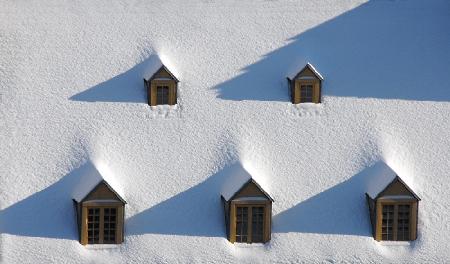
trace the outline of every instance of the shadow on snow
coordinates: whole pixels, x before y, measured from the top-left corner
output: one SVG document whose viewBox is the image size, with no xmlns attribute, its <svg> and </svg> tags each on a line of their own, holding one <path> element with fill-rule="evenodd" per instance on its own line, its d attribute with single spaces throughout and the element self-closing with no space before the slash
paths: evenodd
<svg viewBox="0 0 450 264">
<path fill-rule="evenodd" d="M 301 202 L 289 209 L 274 216 L 273 221 L 273 233 L 280 233 L 298 232 L 303 233 L 330 234 L 364 236 L 372 237 L 372 232 L 369 214 L 365 194 L 370 183 L 378 171 L 382 163 L 378 162 L 347 180 L 320 193 L 306 200 Z"/>
<path fill-rule="evenodd" d="M 156 55 L 153 55 L 129 70 L 110 79 L 94 86 L 69 98 L 72 101 L 95 102 L 112 102 L 135 103 L 147 103 L 147 94 L 144 85 L 143 78 L 146 77 L 146 72 L 156 64 L 161 63 Z"/>
<path fill-rule="evenodd" d="M 450 101 L 450 80 L 448 73 L 450 66 L 450 37 L 447 32 L 450 21 L 450 2 L 441 0 L 430 3 L 417 0 L 410 1 L 370 1 L 302 33 L 291 39 L 289 44 L 271 52 L 259 61 L 243 69 L 243 73 L 213 88 L 218 90 L 218 98 L 229 100 L 289 101 L 289 93 L 286 78 L 287 74 L 294 70 L 299 71 L 307 62 L 311 62 L 324 75 L 323 96 L 395 99 L 430 101 Z"/>
<path fill-rule="evenodd" d="M 38 237 L 78 240 L 77 228 L 75 212 L 72 199 L 72 192 L 74 188 L 79 182 L 80 176 L 95 168 L 92 163 L 88 162 L 71 172 L 52 185 L 0 211 L 0 233 L 4 233 L 21 236 Z"/>
<path fill-rule="evenodd" d="M 224 182 L 229 173 L 229 167 L 226 168 L 211 176 L 203 182 L 156 205 L 131 217 L 126 220 L 126 235 L 157 234 L 194 236 L 213 237 L 225 237 L 225 231 L 224 210 L 221 202 L 220 195 Z"/>
</svg>

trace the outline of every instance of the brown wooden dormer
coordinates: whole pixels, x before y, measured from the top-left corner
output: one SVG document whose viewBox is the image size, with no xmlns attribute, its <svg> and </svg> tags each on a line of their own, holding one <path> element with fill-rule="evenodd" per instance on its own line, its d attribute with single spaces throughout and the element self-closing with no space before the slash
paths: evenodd
<svg viewBox="0 0 450 264">
<path fill-rule="evenodd" d="M 221 197 L 224 206 L 227 237 L 231 243 L 239 242 L 242 243 L 263 243 L 267 242 L 271 239 L 272 199 L 261 187 L 254 179 L 249 179 L 235 192 L 232 194 L 226 194 Z"/>
<path fill-rule="evenodd" d="M 367 202 L 368 203 L 374 239 L 378 241 L 384 240 L 397 241 L 411 241 L 417 239 L 418 205 L 420 199 L 399 176 L 394 176 L 396 177 L 377 193 L 366 193 Z"/>
<path fill-rule="evenodd" d="M 291 101 L 293 104 L 306 103 L 321 103 L 322 84 L 323 78 L 319 72 L 308 62 L 299 72 L 292 76 L 288 77 L 288 84 L 290 89 L 291 97 Z"/>
<path fill-rule="evenodd" d="M 74 201 L 76 209 L 80 243 L 83 245 L 90 244 L 119 244 L 123 242 L 124 238 L 124 207 L 126 203 L 124 199 L 104 180 L 102 180 L 83 197 L 75 198 Z"/>
<path fill-rule="evenodd" d="M 163 64 L 148 80 L 144 79 L 144 83 L 147 90 L 148 96 L 148 103 L 150 106 L 163 105 L 173 105 L 177 104 L 177 98 L 178 80 Z"/>
</svg>

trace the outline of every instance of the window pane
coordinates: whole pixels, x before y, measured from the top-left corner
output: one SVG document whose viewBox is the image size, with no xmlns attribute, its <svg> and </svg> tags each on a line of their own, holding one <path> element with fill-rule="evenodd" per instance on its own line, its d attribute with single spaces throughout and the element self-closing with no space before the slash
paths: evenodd
<svg viewBox="0 0 450 264">
<path fill-rule="evenodd" d="M 116 231 L 116 209 L 114 208 L 105 208 L 104 211 L 104 242 L 105 244 L 112 243 L 116 243 L 116 235 L 115 237 Z"/>
<path fill-rule="evenodd" d="M 410 205 L 398 205 L 398 210 L 397 231 L 397 240 L 403 241 L 407 241 L 410 240 L 410 228 L 409 230 L 410 222 Z"/>
<path fill-rule="evenodd" d="M 238 207 L 240 206 L 236 207 L 236 241 L 239 242 L 247 242 L 248 228 L 248 207 Z"/>
<path fill-rule="evenodd" d="M 300 88 L 300 102 L 313 102 L 313 85 L 301 85 Z"/>
<path fill-rule="evenodd" d="M 394 205 L 383 205 L 382 208 L 382 240 L 393 240 L 393 230 L 394 210 Z"/>
<path fill-rule="evenodd" d="M 263 242 L 264 214 L 264 207 L 252 207 L 252 242 Z"/>
<path fill-rule="evenodd" d="M 98 208 L 89 208 L 88 211 L 88 220 L 87 224 L 88 238 L 88 243 L 91 244 L 98 244 L 99 242 L 99 221 L 100 209 Z"/>
<path fill-rule="evenodd" d="M 160 105 L 164 105 L 169 103 L 169 87 L 167 86 L 157 86 L 157 104 Z"/>
</svg>

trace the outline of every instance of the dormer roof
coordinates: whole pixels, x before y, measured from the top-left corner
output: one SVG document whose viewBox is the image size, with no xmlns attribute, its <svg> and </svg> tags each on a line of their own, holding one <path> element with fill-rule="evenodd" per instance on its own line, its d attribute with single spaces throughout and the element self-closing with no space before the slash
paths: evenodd
<svg viewBox="0 0 450 264">
<path fill-rule="evenodd" d="M 253 183 L 268 200 L 274 201 L 267 191 L 266 192 L 257 181 L 250 174 L 242 165 L 241 163 L 237 162 L 229 167 L 227 170 L 228 177 L 226 183 L 223 187 L 222 192 L 222 196 L 225 201 L 229 201 L 234 199 L 244 188 Z"/>
<path fill-rule="evenodd" d="M 292 71 L 287 77 L 289 80 L 293 80 L 298 78 L 306 69 L 308 69 L 313 73 L 316 78 L 322 81 L 323 80 L 323 76 L 321 74 L 312 64 L 308 62 L 299 72 L 298 69 Z"/>
</svg>

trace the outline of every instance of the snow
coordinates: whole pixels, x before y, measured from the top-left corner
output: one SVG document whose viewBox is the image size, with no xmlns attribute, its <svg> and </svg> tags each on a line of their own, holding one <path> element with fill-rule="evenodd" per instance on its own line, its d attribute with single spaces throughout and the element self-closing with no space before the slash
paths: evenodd
<svg viewBox="0 0 450 264">
<path fill-rule="evenodd" d="M 379 161 L 369 169 L 365 170 L 371 180 L 368 184 L 367 194 L 373 199 L 378 196 L 378 194 L 382 191 L 395 179 L 397 175 L 387 164 L 382 161 Z"/>
<path fill-rule="evenodd" d="M 450 2 L 445 0 L 407 1 L 322 0 L 236 1 L 195 0 L 149 1 L 22 1 L 0 2 L 0 156 L 0 254 L 2 263 L 321 263 L 448 263 L 450 224 L 449 161 L 450 131 L 450 37 L 448 33 Z M 365 195 L 373 178 L 367 172 L 380 160 L 384 161 L 420 196 L 417 241 L 388 247 L 373 240 Z M 72 196 L 89 159 L 106 180 L 126 194 L 125 217 L 125 242 L 117 247 L 85 247 L 79 244 Z M 227 167 L 239 162 L 272 197 L 272 241 L 263 245 L 231 245 L 226 238 L 221 192 L 228 180 Z M 309 61 L 324 75 L 322 105 L 295 106 L 290 103 L 286 77 L 292 68 L 300 70 Z M 180 79 L 177 107 L 149 107 L 143 82 L 157 58 Z"/>
<path fill-rule="evenodd" d="M 227 175 L 226 180 L 221 193 L 223 198 L 228 202 L 249 180 L 253 180 L 262 188 L 265 193 L 266 191 L 263 186 L 261 186 L 255 178 L 262 178 L 257 176 L 252 176 L 243 166 L 240 162 L 236 162 L 225 169 L 224 169 L 222 173 Z"/>
<path fill-rule="evenodd" d="M 104 181 L 123 199 L 124 195 L 122 190 L 117 182 L 113 178 L 109 172 L 106 177 L 100 174 L 100 173 L 95 166 L 91 161 L 87 161 L 83 166 L 83 172 L 81 173 L 79 181 L 75 188 L 74 188 L 72 197 L 75 201 L 79 202 L 87 196 L 100 182 Z M 104 173 L 107 171 L 107 168 L 101 167 Z"/>
</svg>

